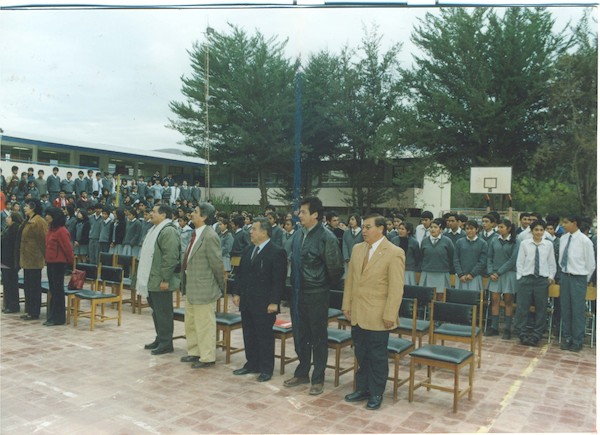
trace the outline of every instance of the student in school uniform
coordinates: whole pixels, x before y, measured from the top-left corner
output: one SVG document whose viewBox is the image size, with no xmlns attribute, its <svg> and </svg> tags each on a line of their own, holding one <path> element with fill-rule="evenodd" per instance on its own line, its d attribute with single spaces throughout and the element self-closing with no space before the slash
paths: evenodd
<svg viewBox="0 0 600 435">
<path fill-rule="evenodd" d="M 527 212 L 524 212 L 519 215 L 519 219 L 520 225 L 516 230 L 517 237 L 521 232 L 522 232 L 528 229 L 530 225 L 531 222 L 530 217 L 531 219 L 531 214 Z"/>
<path fill-rule="evenodd" d="M 224 217 L 218 222 L 218 229 L 217 233 L 220 237 L 222 253 L 222 260 L 224 265 L 224 269 L 227 273 L 231 271 L 231 255 L 230 255 L 232 247 L 233 247 L 234 239 L 229 229 L 229 219 Z"/>
<path fill-rule="evenodd" d="M 450 274 L 453 270 L 454 250 L 454 245 L 450 239 L 442 234 L 443 226 L 443 219 L 437 218 L 432 221 L 428 229 L 429 235 L 422 240 L 420 248 L 422 261 L 419 286 L 436 287 L 436 300 L 443 300 L 444 289 L 450 287 Z"/>
<path fill-rule="evenodd" d="M 465 231 L 461 228 L 459 219 L 458 218 L 458 214 L 454 213 L 448 213 L 446 220 L 446 230 L 443 235 L 447 236 L 453 243 L 455 247 L 457 242 L 461 238 L 467 237 Z"/>
<path fill-rule="evenodd" d="M 563 328 L 563 340 L 560 349 L 576 352 L 581 351 L 583 344 L 585 324 L 585 299 L 587 284 L 591 279 L 596 267 L 593 243 L 580 229 L 583 225 L 580 217 L 576 215 L 569 215 L 563 219 L 564 234 L 560 239 L 559 263 L 561 272 L 560 277 L 561 292 L 560 290 L 561 316 Z"/>
<path fill-rule="evenodd" d="M 489 245 L 490 241 L 498 237 L 496 233 L 496 227 L 497 223 L 496 218 L 493 214 L 487 214 L 482 217 L 482 221 L 481 230 L 479 236 Z"/>
<path fill-rule="evenodd" d="M 349 229 L 345 231 L 342 240 L 342 253 L 344 264 L 345 271 L 347 271 L 348 264 L 351 256 L 352 250 L 355 244 L 363 242 L 362 231 L 361 227 L 362 221 L 360 215 L 356 214 L 349 215 L 348 223 Z"/>
<path fill-rule="evenodd" d="M 98 239 L 99 251 L 100 253 L 104 253 L 109 252 L 110 247 L 111 243 L 111 237 L 113 226 L 113 221 L 111 217 L 109 209 L 105 207 L 102 210 L 102 218 L 99 224 L 99 235 Z"/>
<path fill-rule="evenodd" d="M 502 219 L 498 225 L 497 236 L 491 239 L 488 246 L 487 265 L 487 270 L 489 277 L 489 290 L 491 294 L 491 326 L 486 331 L 485 336 L 492 336 L 499 335 L 499 318 L 500 298 L 502 294 L 505 305 L 505 330 L 502 337 L 504 339 L 510 339 L 511 335 L 512 321 L 514 309 L 514 297 L 517 288 L 516 273 L 516 261 L 519 247 L 519 243 L 516 239 L 515 226 L 507 219 Z"/>
<path fill-rule="evenodd" d="M 420 224 L 416 228 L 415 233 L 415 237 L 420 246 L 422 241 L 425 237 L 429 236 L 429 228 L 433 219 L 433 213 L 429 211 L 422 211 L 420 219 Z"/>
<path fill-rule="evenodd" d="M 456 287 L 460 289 L 477 291 L 481 291 L 483 288 L 482 276 L 485 272 L 487 263 L 487 244 L 478 234 L 479 226 L 477 222 L 473 220 L 469 220 L 466 224 L 465 229 L 466 237 L 463 237 L 456 241 L 454 255 L 454 267 L 456 275 Z"/>
<path fill-rule="evenodd" d="M 142 226 L 141 221 L 137 217 L 137 212 L 134 208 L 125 210 L 126 219 L 127 219 L 126 223 L 125 236 L 123 240 L 123 246 L 121 254 L 130 256 L 134 255 L 134 249 L 140 242 Z"/>
<path fill-rule="evenodd" d="M 421 267 L 421 251 L 418 243 L 414 237 L 414 226 L 408 222 L 404 222 L 399 224 L 397 229 L 399 237 L 396 238 L 399 247 L 403 249 L 405 253 L 405 266 L 404 285 L 418 285 L 416 278 L 416 272 L 420 271 Z"/>
<path fill-rule="evenodd" d="M 547 315 L 548 285 L 553 283 L 556 272 L 556 264 L 553 245 L 549 240 L 544 239 L 545 222 L 536 219 L 530 226 L 532 237 L 520 242 L 516 264 L 517 294 L 516 331 L 522 345 L 537 346 L 545 330 Z M 531 305 L 535 305 L 535 322 L 532 330 L 526 323 L 527 314 Z"/>
</svg>

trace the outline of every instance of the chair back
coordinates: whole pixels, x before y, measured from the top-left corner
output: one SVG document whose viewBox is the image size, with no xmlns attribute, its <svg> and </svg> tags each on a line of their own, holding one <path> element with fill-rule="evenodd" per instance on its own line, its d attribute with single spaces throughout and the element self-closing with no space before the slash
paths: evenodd
<svg viewBox="0 0 600 435">
<path fill-rule="evenodd" d="M 548 292 L 548 296 L 551 298 L 556 298 L 560 297 L 560 285 L 558 284 L 551 284 L 549 287 Z"/>
<path fill-rule="evenodd" d="M 473 324 L 475 331 L 475 325 L 474 321 L 477 311 L 477 306 L 446 302 L 439 302 L 435 301 L 433 305 L 432 320 L 433 318 L 432 326 L 435 322 L 450 323 L 460 325 L 469 325 Z"/>
<path fill-rule="evenodd" d="M 408 298 L 403 298 L 401 304 L 399 312 L 399 317 L 409 319 L 412 321 L 412 331 L 411 336 L 413 344 L 417 343 L 416 342 L 417 313 L 418 311 L 418 301 L 416 298 L 412 299 Z"/>
<path fill-rule="evenodd" d="M 124 273 L 123 268 L 119 267 L 105 266 L 101 266 L 100 271 L 100 276 L 99 278 L 102 284 L 102 292 L 105 292 L 107 285 L 113 289 L 117 289 L 116 295 L 122 295 Z"/>
<path fill-rule="evenodd" d="M 597 291 L 596 287 L 590 284 L 589 283 L 586 289 L 586 293 L 585 300 L 588 301 L 595 301 L 597 298 Z"/>
<path fill-rule="evenodd" d="M 100 252 L 98 257 L 100 265 L 110 266 L 112 266 L 111 267 L 115 265 L 115 257 L 113 253 Z"/>
<path fill-rule="evenodd" d="M 432 303 L 435 298 L 436 291 L 435 287 L 429 287 L 413 285 L 404 285 L 404 291 L 403 298 L 413 299 L 417 299 L 419 308 L 424 308 L 424 313 L 423 318 L 426 319 L 427 317 L 427 313 L 430 309 Z"/>
<path fill-rule="evenodd" d="M 240 265 L 241 257 L 242 256 L 231 256 L 230 261 L 232 267 L 237 267 Z"/>
<path fill-rule="evenodd" d="M 481 329 L 483 318 L 483 304 L 484 292 L 483 290 L 479 291 L 467 290 L 451 288 L 446 288 L 444 294 L 444 300 L 449 303 L 461 304 L 466 305 L 476 305 L 478 309 L 479 314 L 480 312 L 478 325 Z"/>
<path fill-rule="evenodd" d="M 330 290 L 329 293 L 329 308 L 341 309 L 342 305 L 343 297 L 343 291 L 339 290 Z"/>
<path fill-rule="evenodd" d="M 134 256 L 117 254 L 115 260 L 114 266 L 121 267 L 124 269 L 124 277 L 130 278 L 135 275 L 136 257 Z"/>
<path fill-rule="evenodd" d="M 92 289 L 95 289 L 98 281 L 98 271 L 100 266 L 97 264 L 79 262 L 75 264 L 75 268 L 79 270 L 85 271 L 86 275 L 85 281 L 90 281 Z"/>
</svg>

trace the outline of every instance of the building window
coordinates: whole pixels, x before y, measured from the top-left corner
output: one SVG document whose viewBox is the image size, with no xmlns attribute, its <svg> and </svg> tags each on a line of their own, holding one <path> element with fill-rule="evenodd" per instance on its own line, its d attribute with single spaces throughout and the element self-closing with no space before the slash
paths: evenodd
<svg viewBox="0 0 600 435">
<path fill-rule="evenodd" d="M 321 185 L 324 187 L 337 187 L 346 186 L 349 184 L 348 177 L 345 171 L 339 170 L 330 170 L 324 172 L 321 176 Z"/>
<path fill-rule="evenodd" d="M 6 160 L 28 162 L 32 162 L 33 150 L 30 148 L 15 146 L 5 146 L 3 143 L 1 150 L 2 159 Z"/>
<path fill-rule="evenodd" d="M 99 161 L 99 157 L 97 156 L 87 155 L 81 154 L 79 158 L 79 166 L 82 167 L 92 169 L 99 169 L 100 166 Z"/>
<path fill-rule="evenodd" d="M 38 162 L 43 163 L 47 163 L 51 165 L 55 165 L 70 166 L 70 154 L 62 152 L 39 149 L 38 152 Z"/>
</svg>

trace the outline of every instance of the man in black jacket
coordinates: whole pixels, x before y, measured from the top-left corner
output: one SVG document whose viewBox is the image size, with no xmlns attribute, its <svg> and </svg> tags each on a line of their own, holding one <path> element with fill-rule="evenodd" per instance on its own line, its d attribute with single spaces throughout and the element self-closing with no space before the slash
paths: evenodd
<svg viewBox="0 0 600 435">
<path fill-rule="evenodd" d="M 256 380 L 262 383 L 271 379 L 274 366 L 274 346 L 273 327 L 279 307 L 281 297 L 285 284 L 287 268 L 287 258 L 284 250 L 270 240 L 272 228 L 268 220 L 264 218 L 256 218 L 252 224 L 251 238 L 253 249 L 247 248 L 243 254 L 236 278 L 233 302 L 241 311 L 245 352 L 247 361 L 244 367 L 233 371 L 234 375 L 242 375 L 250 373 L 260 373 Z"/>
<path fill-rule="evenodd" d="M 291 387 L 311 382 L 310 395 L 317 395 L 323 393 L 324 376 L 328 353 L 327 332 L 330 289 L 338 285 L 343 272 L 343 264 L 342 257 L 336 237 L 322 225 L 323 207 L 321 200 L 316 197 L 307 197 L 301 203 L 299 215 L 302 226 L 301 231 L 296 231 L 292 241 L 292 269 L 291 274 L 292 294 L 291 309 L 295 348 L 299 359 L 299 364 L 295 371 L 294 376 L 283 383 L 287 387 Z M 314 367 L 312 378 L 308 377 L 311 364 L 311 354 L 313 355 Z"/>
</svg>

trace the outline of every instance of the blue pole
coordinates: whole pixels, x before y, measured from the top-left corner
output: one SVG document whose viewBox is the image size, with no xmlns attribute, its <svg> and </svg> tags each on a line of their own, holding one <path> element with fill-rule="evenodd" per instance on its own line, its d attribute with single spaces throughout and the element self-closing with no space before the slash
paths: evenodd
<svg viewBox="0 0 600 435">
<path fill-rule="evenodd" d="M 301 141 L 302 119 L 302 107 L 301 103 L 302 91 L 302 74 L 298 73 L 295 78 L 295 126 L 294 143 L 295 147 L 294 166 L 293 195 L 293 199 L 294 221 L 297 222 L 298 220 L 297 212 L 299 211 L 300 203 L 301 170 Z"/>
</svg>

